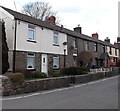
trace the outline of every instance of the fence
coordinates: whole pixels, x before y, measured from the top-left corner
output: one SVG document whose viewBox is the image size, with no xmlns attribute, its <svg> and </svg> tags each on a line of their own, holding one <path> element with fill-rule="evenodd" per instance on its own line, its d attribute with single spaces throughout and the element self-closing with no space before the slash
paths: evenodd
<svg viewBox="0 0 120 111">
<path fill-rule="evenodd" d="M 108 68 L 102 68 L 90 69 L 90 72 L 96 73 L 99 72 L 104 72 L 105 71 L 106 72 L 116 70 L 118 70 L 118 67 L 112 67 Z"/>
</svg>

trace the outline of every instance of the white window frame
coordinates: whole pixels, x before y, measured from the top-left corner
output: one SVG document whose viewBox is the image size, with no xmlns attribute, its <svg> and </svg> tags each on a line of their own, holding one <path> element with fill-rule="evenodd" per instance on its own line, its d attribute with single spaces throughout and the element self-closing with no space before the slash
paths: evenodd
<svg viewBox="0 0 120 111">
<path fill-rule="evenodd" d="M 106 48 L 104 44 L 102 47 L 103 53 L 106 53 Z"/>
<path fill-rule="evenodd" d="M 77 49 L 76 38 L 72 38 L 72 46 L 75 48 L 73 49 Z"/>
<path fill-rule="evenodd" d="M 85 51 L 88 51 L 89 49 L 89 42 L 85 40 L 84 43 L 84 47 Z"/>
<path fill-rule="evenodd" d="M 53 45 L 59 45 L 59 33 L 55 31 L 53 33 Z M 55 38 L 57 38 L 57 43 L 55 39 Z"/>
<path fill-rule="evenodd" d="M 98 50 L 98 44 L 96 43 L 94 43 L 94 51 L 97 52 Z"/>
<path fill-rule="evenodd" d="M 116 47 L 115 50 L 115 54 L 117 57 L 118 53 Z"/>
<path fill-rule="evenodd" d="M 31 41 L 35 41 L 35 26 L 33 25 L 28 24 L 28 35 L 27 39 Z M 32 40 L 29 36 L 29 32 L 32 31 L 33 33 L 33 37 Z"/>
<path fill-rule="evenodd" d="M 35 69 L 35 53 L 28 53 L 27 56 L 27 69 Z M 28 58 L 33 58 L 33 63 L 34 61 L 33 66 L 34 67 L 30 68 L 28 66 Z"/>
<path fill-rule="evenodd" d="M 59 69 L 60 65 L 59 58 L 59 56 L 54 56 L 53 59 L 53 69 Z M 56 58 L 58 63 L 59 64 L 54 63 L 55 61 Z M 56 64 L 57 67 L 55 67 Z"/>
</svg>

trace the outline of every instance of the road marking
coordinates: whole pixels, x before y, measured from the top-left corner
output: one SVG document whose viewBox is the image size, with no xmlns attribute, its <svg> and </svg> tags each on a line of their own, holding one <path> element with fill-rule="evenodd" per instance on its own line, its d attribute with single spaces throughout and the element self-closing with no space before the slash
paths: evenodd
<svg viewBox="0 0 120 111">
<path fill-rule="evenodd" d="M 39 93 L 35 93 L 28 95 L 24 96 L 20 96 L 12 98 L 8 98 L 0 99 L 1 100 L 5 101 L 6 100 L 14 100 L 18 99 L 27 98 L 29 97 L 41 95 L 48 94 L 55 92 L 58 92 L 70 89 L 77 88 L 84 86 L 93 84 L 107 80 L 113 79 L 118 77 L 120 76 L 114 76 L 116 77 L 112 77 L 99 80 L 90 82 L 88 83 L 81 84 L 79 85 L 75 85 L 70 87 L 58 89 L 53 90 Z"/>
<path fill-rule="evenodd" d="M 57 92 L 57 88 L 56 90 L 48 91 L 40 93 L 41 94 L 47 94 L 55 92 Z"/>
<path fill-rule="evenodd" d="M 19 97 L 10 98 L 0 99 L 1 100 L 12 100 L 19 99 L 23 98 L 23 96 L 19 96 Z"/>
<path fill-rule="evenodd" d="M 23 96 L 24 98 L 28 97 L 35 96 L 39 95 L 41 93 L 34 93 L 30 95 Z"/>
</svg>

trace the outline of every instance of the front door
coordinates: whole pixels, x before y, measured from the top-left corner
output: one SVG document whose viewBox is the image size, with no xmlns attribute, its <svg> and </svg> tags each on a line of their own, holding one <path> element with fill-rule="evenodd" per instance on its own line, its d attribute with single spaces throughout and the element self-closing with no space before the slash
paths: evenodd
<svg viewBox="0 0 120 111">
<path fill-rule="evenodd" d="M 43 72 L 47 74 L 48 74 L 48 65 L 47 61 L 48 63 L 47 58 L 47 54 L 42 54 L 42 58 L 41 63 L 42 61 L 41 66 L 41 72 Z"/>
</svg>

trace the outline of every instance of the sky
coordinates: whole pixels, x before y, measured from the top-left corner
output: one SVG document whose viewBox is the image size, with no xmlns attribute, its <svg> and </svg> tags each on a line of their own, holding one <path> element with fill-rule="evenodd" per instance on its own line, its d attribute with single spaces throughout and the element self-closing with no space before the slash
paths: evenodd
<svg viewBox="0 0 120 111">
<path fill-rule="evenodd" d="M 64 27 L 72 30 L 80 24 L 80 25 L 82 28 L 82 33 L 89 36 L 92 34 L 97 32 L 99 34 L 99 38 L 100 40 L 104 40 L 107 36 L 108 37 L 111 39 L 111 43 L 115 43 L 113 42 L 117 41 L 118 33 L 118 3 L 120 0 L 38 0 L 36 1 L 48 2 L 52 6 L 53 10 L 58 12 L 57 14 L 60 18 L 61 19 L 61 23 Z M 16 10 L 14 3 L 15 2 L 17 9 L 17 11 L 21 11 L 23 5 L 28 3 L 29 2 L 35 2 L 36 0 L 4 0 L 0 0 L 0 5 L 11 9 Z"/>
</svg>

